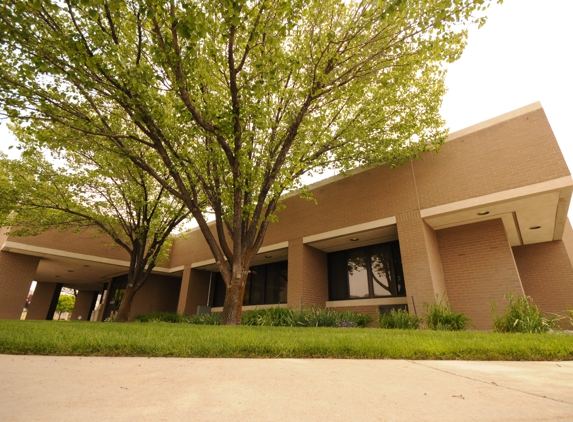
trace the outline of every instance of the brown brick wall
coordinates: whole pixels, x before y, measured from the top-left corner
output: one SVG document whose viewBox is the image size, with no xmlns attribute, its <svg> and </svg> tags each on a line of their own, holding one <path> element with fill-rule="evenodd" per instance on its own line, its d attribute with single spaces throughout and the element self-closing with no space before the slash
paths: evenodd
<svg viewBox="0 0 573 422">
<path fill-rule="evenodd" d="M 568 255 L 569 260 L 573 265 L 573 229 L 569 220 L 570 219 L 567 219 L 562 239 L 563 243 Z"/>
<path fill-rule="evenodd" d="M 478 329 L 490 329 L 492 324 L 489 303 L 495 300 L 501 312 L 505 307 L 504 294 L 513 293 L 515 297 L 523 295 L 523 289 L 501 218 L 487 221 L 439 230 L 436 233 L 439 246 L 448 298 L 452 307 L 456 311 L 466 313 L 473 321 Z"/>
<path fill-rule="evenodd" d="M 0 251 L 0 319 L 20 319 L 40 258 L 38 257 Z"/>
<path fill-rule="evenodd" d="M 155 275 L 151 275 L 142 288 L 137 293 L 134 299 L 130 316 L 131 321 L 139 314 L 143 314 L 151 312 L 176 312 L 181 282 L 180 278 Z"/>
<path fill-rule="evenodd" d="M 188 293 L 184 313 L 191 315 L 196 315 L 197 311 L 197 306 L 201 305 L 206 307 L 209 293 L 209 284 L 211 272 L 193 269 L 190 272 Z M 214 287 L 214 279 L 211 288 L 212 290 Z M 211 298 L 213 293 L 211 289 Z"/>
<path fill-rule="evenodd" d="M 303 244 L 301 239 L 289 240 L 288 265 L 288 279 L 287 302 L 290 307 L 296 308 L 314 306 L 323 308 L 328 300 L 328 270 L 326 253 L 311 247 Z"/>
<path fill-rule="evenodd" d="M 37 283 L 27 314 L 26 319 L 33 320 L 52 320 L 55 310 L 55 306 L 53 306 L 53 300 L 57 303 L 57 299 L 60 295 L 62 285 L 59 283 Z"/>
<path fill-rule="evenodd" d="M 415 160 L 414 165 L 419 196 L 422 209 L 546 181 L 570 175 L 569 171 L 542 108 L 537 110 L 448 142 L 441 149 L 437 155 L 432 153 L 426 154 L 423 160 Z"/>
<path fill-rule="evenodd" d="M 404 275 L 409 310 L 413 313 L 415 308 L 419 314 L 423 302 L 434 303 L 436 294 L 444 295 L 444 278 L 440 262 L 440 255 L 435 233 L 421 218 L 419 211 L 409 212 L 397 216 L 397 224 Z M 413 296 L 415 304 L 411 301 Z"/>
<path fill-rule="evenodd" d="M 94 230 L 85 230 L 75 233 L 71 231 L 62 232 L 58 230 L 49 230 L 37 236 L 21 237 L 9 236 L 8 241 L 22 243 L 39 247 L 54 249 L 75 253 L 91 255 L 107 258 L 120 260 L 129 261 L 129 255 L 124 249 L 116 245 L 109 236 L 101 234 Z"/>
<path fill-rule="evenodd" d="M 563 241 L 554 241 L 513 247 L 513 251 L 525 294 L 531 297 L 534 303 L 546 312 L 553 313 L 563 312 L 573 307 L 573 269 Z"/>
<path fill-rule="evenodd" d="M 90 312 L 92 311 L 91 307 L 93 303 L 95 297 L 97 297 L 98 292 L 90 291 L 82 291 L 80 290 L 77 295 L 75 305 L 71 316 L 71 320 L 89 321 Z"/>
</svg>

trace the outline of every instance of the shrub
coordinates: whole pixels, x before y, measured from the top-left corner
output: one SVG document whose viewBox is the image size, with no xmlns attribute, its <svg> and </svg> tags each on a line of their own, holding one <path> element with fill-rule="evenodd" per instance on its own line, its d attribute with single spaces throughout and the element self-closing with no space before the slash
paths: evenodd
<svg viewBox="0 0 573 422">
<path fill-rule="evenodd" d="M 413 315 L 406 311 L 402 309 L 391 309 L 389 313 L 381 314 L 377 310 L 378 318 L 378 324 L 380 328 L 389 329 L 418 329 L 420 324 L 420 319 L 417 315 Z"/>
<path fill-rule="evenodd" d="M 504 296 L 509 303 L 503 314 L 497 317 L 497 306 L 495 302 L 491 302 L 490 305 L 492 311 L 493 323 L 493 331 L 505 333 L 544 333 L 557 328 L 558 317 L 554 316 L 550 317 L 545 317 L 542 312 L 532 301 L 531 297 L 518 297 L 516 300 L 513 295 L 509 294 Z"/>
<path fill-rule="evenodd" d="M 436 297 L 436 303 L 430 304 L 424 302 L 423 306 L 424 310 L 424 315 L 422 319 L 428 329 L 436 330 L 455 331 L 460 331 L 465 329 L 472 324 L 471 319 L 462 312 L 454 312 L 451 308 L 449 302 L 442 297 L 440 300 L 437 294 Z"/>
<path fill-rule="evenodd" d="M 292 309 L 284 307 L 274 307 L 272 308 L 267 308 L 244 312 L 242 316 L 242 325 L 263 326 L 293 326 L 293 315 L 294 311 Z"/>
</svg>

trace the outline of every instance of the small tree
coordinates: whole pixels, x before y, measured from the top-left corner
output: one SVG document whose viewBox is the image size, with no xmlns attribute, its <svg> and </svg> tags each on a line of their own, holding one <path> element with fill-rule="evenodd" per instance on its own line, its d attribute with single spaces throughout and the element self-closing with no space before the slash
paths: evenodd
<svg viewBox="0 0 573 422">
<path fill-rule="evenodd" d="M 56 311 L 58 314 L 58 320 L 60 319 L 61 315 L 61 314 L 65 312 L 70 313 L 73 311 L 75 304 L 76 300 L 75 296 L 65 294 L 61 294 L 59 297 L 58 302 L 56 307 Z"/>
<path fill-rule="evenodd" d="M 16 191 L 20 192 L 18 200 L 13 206 L 14 210 L 2 224 L 12 227 L 11 234 L 18 236 L 34 235 L 49 229 L 76 230 L 93 229 L 110 236 L 116 246 L 123 248 L 129 255 L 128 280 L 127 287 L 116 318 L 118 322 L 128 321 L 134 296 L 145 283 L 158 261 L 166 254 L 170 244 L 170 235 L 177 226 L 188 218 L 189 212 L 185 205 L 173 197 L 149 175 L 129 161 L 103 151 L 66 151 L 56 156 L 62 167 L 56 168 L 37 151 L 31 149 L 24 152 L 20 160 L 0 160 L 0 166 L 10 177 L 10 182 Z"/>
</svg>

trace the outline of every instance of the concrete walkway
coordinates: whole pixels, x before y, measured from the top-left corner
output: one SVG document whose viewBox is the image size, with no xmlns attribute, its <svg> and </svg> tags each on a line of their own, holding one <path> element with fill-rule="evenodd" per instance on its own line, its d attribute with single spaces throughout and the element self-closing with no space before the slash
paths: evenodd
<svg viewBox="0 0 573 422">
<path fill-rule="evenodd" d="M 306 421 L 573 421 L 573 362 L 477 362 L 455 361 L 353 360 L 123 358 L 25 356 L 0 355 L 0 421 Z"/>
</svg>

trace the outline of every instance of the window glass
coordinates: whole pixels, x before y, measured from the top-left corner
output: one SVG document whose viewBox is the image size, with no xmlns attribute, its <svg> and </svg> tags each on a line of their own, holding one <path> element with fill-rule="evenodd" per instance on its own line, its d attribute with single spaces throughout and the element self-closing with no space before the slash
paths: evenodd
<svg viewBox="0 0 573 422">
<path fill-rule="evenodd" d="M 381 244 L 336 252 L 328 254 L 328 266 L 329 300 L 342 300 L 375 297 L 405 296 L 406 293 L 398 241 Z"/>
<path fill-rule="evenodd" d="M 380 245 L 370 248 L 370 256 L 372 275 L 373 296 L 379 297 L 382 296 L 392 296 L 396 294 L 395 287 L 392 278 L 392 255 L 391 250 L 388 245 Z"/>
<path fill-rule="evenodd" d="M 369 297 L 368 278 L 368 271 L 366 263 L 366 257 L 361 249 L 353 250 L 348 252 L 347 267 L 348 272 L 349 294 L 350 298 L 362 298 Z"/>
<path fill-rule="evenodd" d="M 266 275 L 265 266 L 258 266 L 250 268 L 249 280 L 250 278 L 250 296 L 247 300 L 247 295 L 245 295 L 244 305 L 255 305 L 264 304 Z"/>
<path fill-rule="evenodd" d="M 288 263 L 285 261 L 277 263 L 257 266 L 250 268 L 250 273 L 247 279 L 243 303 L 244 306 L 253 305 L 287 303 Z M 214 273 L 214 288 L 212 306 L 217 307 L 223 306 L 226 292 L 226 287 L 220 273 Z"/>
</svg>

